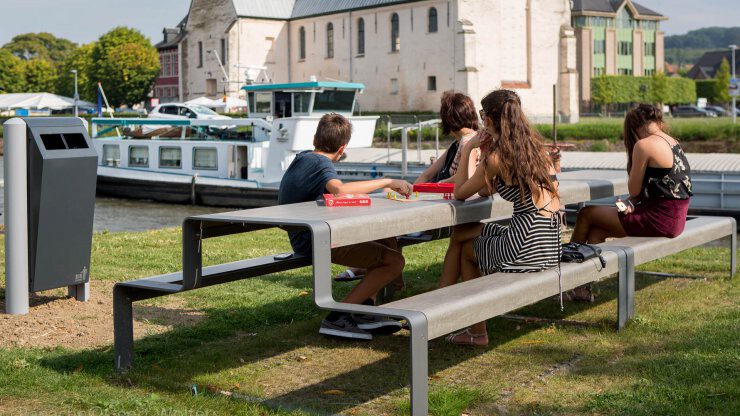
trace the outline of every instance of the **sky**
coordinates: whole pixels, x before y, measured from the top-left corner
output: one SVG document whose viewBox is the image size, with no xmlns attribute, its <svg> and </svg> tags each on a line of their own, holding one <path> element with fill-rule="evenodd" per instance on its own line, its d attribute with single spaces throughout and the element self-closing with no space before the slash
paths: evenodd
<svg viewBox="0 0 740 416">
<path fill-rule="evenodd" d="M 141 31 L 155 43 L 161 40 L 163 27 L 174 27 L 187 13 L 191 0 L 0 0 L 0 45 L 5 44 L 18 34 L 44 31 L 80 43 L 88 43 L 95 40 L 101 35 L 114 27 L 122 25 L 133 27 Z M 638 3 L 668 16 L 669 20 L 662 23 L 662 28 L 668 35 L 685 33 L 690 30 L 711 26 L 740 26 L 740 0 L 639 0 Z"/>
</svg>

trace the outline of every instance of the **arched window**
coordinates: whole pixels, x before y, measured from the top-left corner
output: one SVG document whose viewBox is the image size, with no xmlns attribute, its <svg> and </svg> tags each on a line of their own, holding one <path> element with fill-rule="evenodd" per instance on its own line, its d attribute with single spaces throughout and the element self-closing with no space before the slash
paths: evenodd
<svg viewBox="0 0 740 416">
<path fill-rule="evenodd" d="M 395 52 L 400 50 L 400 36 L 399 17 L 397 13 L 393 13 L 391 20 L 391 52 Z"/>
<path fill-rule="evenodd" d="M 299 30 L 299 59 L 304 60 L 306 57 L 306 32 L 305 27 L 301 26 Z"/>
<path fill-rule="evenodd" d="M 434 33 L 438 31 L 438 16 L 437 9 L 433 7 L 432 6 L 429 10 L 428 17 L 428 32 L 430 33 Z"/>
<path fill-rule="evenodd" d="M 364 55 L 365 51 L 365 23 L 363 18 L 359 18 L 357 23 L 358 31 L 358 46 L 357 53 L 360 55 Z"/>
<path fill-rule="evenodd" d="M 328 23 L 327 26 L 327 58 L 333 58 L 334 56 L 334 30 L 333 23 Z"/>
</svg>

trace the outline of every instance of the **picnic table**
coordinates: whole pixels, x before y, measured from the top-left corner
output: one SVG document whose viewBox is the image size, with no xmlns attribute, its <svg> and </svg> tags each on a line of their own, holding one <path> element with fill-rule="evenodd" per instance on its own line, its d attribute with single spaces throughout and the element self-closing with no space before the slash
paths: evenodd
<svg viewBox="0 0 740 416">
<path fill-rule="evenodd" d="M 310 202 L 189 217 L 183 222 L 183 272 L 116 284 L 114 295 L 116 368 L 124 370 L 133 364 L 133 325 L 131 302 L 310 265 L 313 270 L 313 295 L 315 303 L 322 309 L 344 312 L 378 314 L 407 320 L 411 329 L 412 352 L 423 346 L 425 353 L 412 354 L 412 414 L 425 414 L 427 397 L 426 382 L 426 319 L 423 314 L 411 312 L 400 314 L 398 310 L 376 306 L 347 304 L 335 301 L 332 295 L 331 248 L 492 219 L 504 219 L 511 216 L 513 205 L 497 196 L 474 198 L 467 201 L 445 200 L 440 196 L 425 196 L 418 201 L 406 203 L 386 199 L 379 194 L 368 207 L 326 207 L 316 202 Z M 312 234 L 313 252 L 311 257 L 295 256 L 282 261 L 269 256 L 221 265 L 202 267 L 202 239 L 264 229 L 278 227 L 287 231 L 308 231 Z M 593 170 L 558 173 L 561 201 L 566 205 L 627 194 L 627 174 L 623 172 Z M 414 331 L 422 327 L 425 331 Z"/>
</svg>

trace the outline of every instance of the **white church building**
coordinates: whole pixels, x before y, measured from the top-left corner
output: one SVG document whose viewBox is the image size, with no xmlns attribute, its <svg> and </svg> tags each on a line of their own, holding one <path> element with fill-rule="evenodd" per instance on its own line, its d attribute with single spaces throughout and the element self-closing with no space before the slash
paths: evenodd
<svg viewBox="0 0 740 416">
<path fill-rule="evenodd" d="M 522 98 L 525 109 L 532 118 L 543 120 L 551 118 L 553 109 L 553 86 L 556 85 L 558 109 L 564 120 L 578 121 L 578 97 L 576 63 L 576 41 L 571 22 L 571 0 L 193 0 L 178 44 L 179 88 L 180 101 L 203 96 L 244 95 L 240 88 L 246 83 L 245 70 L 249 67 L 265 67 L 264 73 L 275 83 L 300 82 L 316 79 L 363 83 L 367 87 L 358 100 L 359 110 L 377 112 L 438 111 L 441 94 L 448 90 L 462 91 L 472 96 L 476 103 L 489 91 L 500 88 L 515 89 Z"/>
</svg>

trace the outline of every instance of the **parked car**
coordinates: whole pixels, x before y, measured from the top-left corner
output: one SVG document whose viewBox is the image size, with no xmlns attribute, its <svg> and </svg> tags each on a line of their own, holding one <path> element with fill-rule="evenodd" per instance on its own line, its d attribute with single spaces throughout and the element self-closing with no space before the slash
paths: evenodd
<svg viewBox="0 0 740 416">
<path fill-rule="evenodd" d="M 689 105 L 685 106 L 679 106 L 673 109 L 672 114 L 675 117 L 717 117 L 717 114 L 715 112 L 703 109 L 693 105 Z"/>
<path fill-rule="evenodd" d="M 730 116 L 731 114 L 729 111 L 724 108 L 720 106 L 710 105 L 708 105 L 704 107 L 706 110 L 711 111 L 722 117 L 726 116 Z"/>
<path fill-rule="evenodd" d="M 172 119 L 193 119 L 216 120 L 222 120 L 231 119 L 231 117 L 221 115 L 206 107 L 198 105 L 191 105 L 180 103 L 168 103 L 156 105 L 148 115 L 149 118 Z"/>
</svg>

